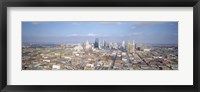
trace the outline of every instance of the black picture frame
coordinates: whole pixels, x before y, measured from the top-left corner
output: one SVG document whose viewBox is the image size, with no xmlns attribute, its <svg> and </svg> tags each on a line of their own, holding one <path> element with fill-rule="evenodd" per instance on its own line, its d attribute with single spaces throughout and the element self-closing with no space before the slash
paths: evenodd
<svg viewBox="0 0 200 92">
<path fill-rule="evenodd" d="M 200 0 L 1 0 L 0 3 L 0 54 L 0 88 L 1 92 L 36 92 L 34 91 L 41 92 L 60 92 L 68 91 L 75 92 L 84 92 L 88 91 L 93 92 L 91 91 L 102 92 L 136 92 L 199 92 L 199 82 L 199 76 L 200 78 L 199 71 L 200 71 L 199 64 L 199 44 L 200 26 Z M 193 52 L 193 67 L 194 65 L 193 72 L 193 84 L 195 85 L 131 85 L 117 85 L 119 86 L 113 85 L 79 85 L 76 86 L 70 85 L 63 86 L 59 85 L 54 85 L 50 86 L 46 85 L 7 85 L 7 7 L 70 7 L 68 6 L 73 7 L 193 7 Z"/>
</svg>

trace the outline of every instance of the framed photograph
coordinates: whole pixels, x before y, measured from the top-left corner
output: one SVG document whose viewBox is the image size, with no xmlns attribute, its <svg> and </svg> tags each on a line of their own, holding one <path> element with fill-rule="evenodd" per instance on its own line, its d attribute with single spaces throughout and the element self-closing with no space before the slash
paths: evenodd
<svg viewBox="0 0 200 92">
<path fill-rule="evenodd" d="M 0 20 L 1 47 L 0 63 L 1 67 L 0 72 L 1 73 L 0 86 L 2 92 L 30 92 L 37 91 L 41 92 L 48 91 L 74 91 L 78 92 L 85 91 L 112 91 L 157 92 L 199 92 L 199 60 L 198 56 L 199 50 L 199 17 L 200 4 L 199 0 L 175 0 L 171 1 L 161 0 L 100 0 L 47 0 L 43 1 L 39 0 L 7 0 L 0 3 Z"/>
</svg>

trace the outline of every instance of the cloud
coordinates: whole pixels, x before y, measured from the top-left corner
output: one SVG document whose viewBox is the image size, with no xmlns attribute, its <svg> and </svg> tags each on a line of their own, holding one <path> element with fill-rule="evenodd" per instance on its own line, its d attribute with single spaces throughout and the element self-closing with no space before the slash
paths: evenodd
<svg viewBox="0 0 200 92">
<path fill-rule="evenodd" d="M 80 34 L 69 34 L 65 36 L 70 37 L 80 36 Z"/>
<path fill-rule="evenodd" d="M 105 37 L 110 35 L 103 34 L 105 35 L 101 34 L 87 33 L 89 34 L 68 34 L 65 36 L 70 37 Z"/>
<path fill-rule="evenodd" d="M 87 36 L 97 36 L 97 34 L 89 33 L 88 32 Z"/>
</svg>

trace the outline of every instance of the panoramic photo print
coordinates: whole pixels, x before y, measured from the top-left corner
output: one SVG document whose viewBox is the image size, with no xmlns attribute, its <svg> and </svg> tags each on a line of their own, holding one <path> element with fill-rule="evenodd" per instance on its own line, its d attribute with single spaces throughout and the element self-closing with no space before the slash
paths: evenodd
<svg viewBox="0 0 200 92">
<path fill-rule="evenodd" d="M 146 21 L 62 21 L 58 22 L 50 21 L 22 21 L 22 70 L 178 70 L 178 22 Z"/>
</svg>

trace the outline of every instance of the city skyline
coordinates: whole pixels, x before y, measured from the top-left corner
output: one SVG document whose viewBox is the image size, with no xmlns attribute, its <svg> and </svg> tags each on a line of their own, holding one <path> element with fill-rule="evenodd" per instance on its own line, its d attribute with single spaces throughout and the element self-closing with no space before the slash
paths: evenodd
<svg viewBox="0 0 200 92">
<path fill-rule="evenodd" d="M 90 22 L 83 21 L 81 22 L 22 22 L 22 41 L 23 39 L 22 48 L 22 70 L 178 70 L 178 22 L 113 22 Z M 149 43 L 151 44 L 144 44 Z"/>
<path fill-rule="evenodd" d="M 22 40 L 23 42 L 44 43 L 82 43 L 88 40 L 90 44 L 91 43 L 94 43 L 96 38 L 109 42 L 122 43 L 122 41 L 130 41 L 134 40 L 136 44 L 137 43 L 142 43 L 163 44 L 178 44 L 178 22 L 22 22 Z"/>
</svg>

